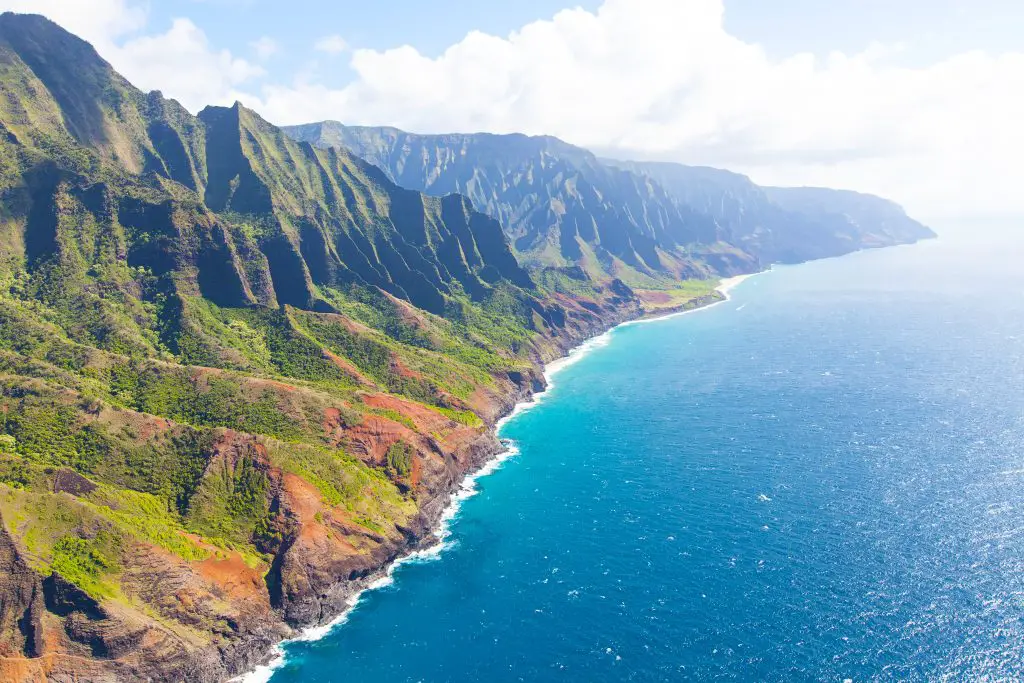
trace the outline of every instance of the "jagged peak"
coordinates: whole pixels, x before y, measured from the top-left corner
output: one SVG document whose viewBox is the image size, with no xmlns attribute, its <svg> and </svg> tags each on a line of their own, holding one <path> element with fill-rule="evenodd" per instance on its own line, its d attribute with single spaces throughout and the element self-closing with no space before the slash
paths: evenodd
<svg viewBox="0 0 1024 683">
<path fill-rule="evenodd" d="M 233 114 L 237 115 L 240 110 L 240 107 L 231 106 L 231 107 L 219 105 L 207 105 L 196 115 L 202 120 L 214 117 L 222 117 L 227 114 Z"/>
<path fill-rule="evenodd" d="M 530 135 L 522 133 L 495 133 L 487 132 L 465 133 L 452 132 L 446 133 L 423 133 L 411 132 L 392 126 L 378 126 L 348 125 L 335 120 L 327 120 L 305 124 L 281 127 L 290 134 L 301 131 L 302 138 L 309 139 L 315 137 L 320 138 L 319 143 L 331 145 L 329 133 L 346 131 L 355 135 L 382 135 L 392 138 L 401 138 L 412 141 L 434 141 L 446 144 L 474 145 L 502 149 L 507 152 L 514 150 L 520 154 L 535 155 L 545 153 L 560 155 L 570 155 L 591 162 L 597 162 L 597 157 L 590 151 L 567 142 L 557 137 L 549 135 Z"/>
<path fill-rule="evenodd" d="M 108 71 L 110 75 L 124 81 L 114 70 L 112 66 L 95 50 L 91 43 L 68 31 L 55 22 L 41 14 L 5 12 L 0 16 L 0 37 L 24 58 L 26 52 L 36 52 L 43 51 L 58 64 L 63 64 L 80 72 L 90 67 L 99 66 Z M 57 50 L 61 47 L 76 49 L 76 55 L 66 58 Z"/>
<path fill-rule="evenodd" d="M 44 15 L 36 13 L 22 13 L 10 11 L 5 11 L 0 16 L 0 29 L 13 25 L 22 28 L 31 26 L 38 27 L 46 27 L 51 29 L 55 29 L 70 36 L 77 38 L 77 36 L 67 31 Z"/>
</svg>

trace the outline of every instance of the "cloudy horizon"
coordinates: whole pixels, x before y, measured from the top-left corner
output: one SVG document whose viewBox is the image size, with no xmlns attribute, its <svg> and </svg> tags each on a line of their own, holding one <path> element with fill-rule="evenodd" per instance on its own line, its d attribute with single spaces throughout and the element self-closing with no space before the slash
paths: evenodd
<svg viewBox="0 0 1024 683">
<path fill-rule="evenodd" d="M 743 173 L 765 185 L 819 185 L 883 194 L 923 217 L 1024 214 L 1020 159 L 1024 154 L 1024 49 L 957 46 L 955 52 L 922 54 L 887 32 L 855 49 L 810 51 L 776 40 L 770 47 L 735 34 L 728 19 L 734 4 L 728 0 L 607 0 L 588 7 L 567 7 L 518 25 L 505 33 L 468 29 L 463 38 L 430 48 L 400 42 L 390 47 L 366 46 L 347 32 L 345 16 L 324 14 L 303 37 L 254 33 L 243 46 L 221 46 L 209 35 L 210 27 L 191 17 L 204 3 L 181 1 L 163 18 L 150 5 L 132 0 L 98 0 L 85 7 L 55 0 L 3 0 L 0 9 L 41 13 L 93 43 L 102 56 L 139 88 L 160 90 L 195 112 L 207 105 L 240 101 L 277 125 L 333 119 L 349 124 L 393 126 L 418 133 L 478 132 L 550 134 L 604 156 L 715 166 Z"/>
</svg>

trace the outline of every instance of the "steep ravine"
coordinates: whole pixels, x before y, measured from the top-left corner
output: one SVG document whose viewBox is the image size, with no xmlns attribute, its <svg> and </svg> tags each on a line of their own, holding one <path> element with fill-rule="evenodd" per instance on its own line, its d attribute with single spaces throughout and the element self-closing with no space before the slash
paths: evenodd
<svg viewBox="0 0 1024 683">
<path fill-rule="evenodd" d="M 255 607 L 250 614 L 242 616 L 231 639 L 219 645 L 198 648 L 187 654 L 167 648 L 167 643 L 143 641 L 127 629 L 122 633 L 96 632 L 91 653 L 42 652 L 44 599 L 52 614 L 80 614 L 78 629 L 85 634 L 92 624 L 102 624 L 112 615 L 75 587 L 56 578 L 45 579 L 28 569 L 7 534 L 0 535 L 0 567 L 6 600 L 0 604 L 0 619 L 6 634 L 15 634 L 12 644 L 25 655 L 0 657 L 0 679 L 15 681 L 76 681 L 101 682 L 147 680 L 159 681 L 182 680 L 210 683 L 226 680 L 255 667 L 269 655 L 274 645 L 305 627 L 329 622 L 346 608 L 348 598 L 362 588 L 393 561 L 431 541 L 440 516 L 464 477 L 498 454 L 502 448 L 493 433 L 494 423 L 519 403 L 544 388 L 543 364 L 560 356 L 584 340 L 643 314 L 636 300 L 626 300 L 615 306 L 606 306 L 587 323 L 558 338 L 556 343 L 536 359 L 530 371 L 509 375 L 503 389 L 478 408 L 488 421 L 485 429 L 446 455 L 445 464 L 432 473 L 429 494 L 421 500 L 417 516 L 402 529 L 403 537 L 382 543 L 370 557 L 339 558 L 331 545 L 309 544 L 301 531 L 290 541 L 294 548 L 279 551 L 280 564 L 269 571 L 265 586 L 256 585 L 257 575 L 246 588 Z M 153 589 L 170 591 L 184 579 L 159 564 L 148 564 L 140 557 L 138 561 Z M 249 446 L 243 437 L 232 440 L 229 433 L 218 450 L 223 457 L 236 457 Z M 285 581 L 299 582 L 272 607 L 275 575 Z M 302 505 L 291 501 L 299 526 L 303 528 Z M 387 434 L 363 434 L 369 447 Z M 245 574 L 245 567 L 226 565 L 219 569 Z M 283 497 L 290 495 L 286 476 L 279 483 Z M 233 576 L 231 582 L 245 581 L 245 576 Z"/>
<path fill-rule="evenodd" d="M 449 468 L 430 499 L 423 502 L 417 524 L 406 529 L 407 534 L 403 542 L 393 545 L 379 563 L 362 571 L 359 576 L 334 577 L 319 591 L 312 591 L 293 604 L 284 615 L 284 620 L 297 632 L 307 627 L 328 623 L 349 608 L 349 599 L 375 580 L 388 566 L 407 554 L 426 547 L 436 541 L 434 533 L 447 506 L 465 478 L 502 452 L 504 448 L 495 435 L 495 424 L 511 412 L 517 404 L 529 400 L 548 386 L 543 373 L 544 365 L 565 355 L 584 341 L 599 335 L 624 322 L 645 317 L 646 313 L 634 299 L 620 306 L 607 308 L 591 319 L 589 324 L 575 329 L 557 339 L 557 343 L 536 359 L 532 371 L 509 378 L 507 389 L 480 412 L 487 414 L 486 432 L 468 444 L 455 458 L 457 465 Z M 271 654 L 271 647 L 265 647 L 261 658 L 253 659 L 256 648 L 241 644 L 235 652 L 225 653 L 223 679 L 250 670 Z M 674 310 L 686 310 L 715 303 L 723 298 L 718 293 L 700 297 L 672 309 L 661 309 L 657 315 L 671 314 Z M 193 675 L 201 677 L 214 673 L 196 669 Z M 221 680 L 215 677 L 195 680 Z"/>
<path fill-rule="evenodd" d="M 562 169 L 525 195 L 537 221 L 475 211 L 472 196 L 423 194 L 391 182 L 390 174 L 345 150 L 297 141 L 240 104 L 191 113 L 159 93 L 143 93 L 114 71 L 90 45 L 39 15 L 0 15 L 0 477 L 0 681 L 219 681 L 254 667 L 278 641 L 339 614 L 351 593 L 396 558 L 428 541 L 445 505 L 464 477 L 498 452 L 494 423 L 543 384 L 542 364 L 622 321 L 715 301 L 712 278 L 757 270 L 757 258 L 720 238 L 720 224 L 698 219 L 649 177 L 608 168 L 589 154 L 553 141 L 527 141 L 526 169 Z M 899 208 L 870 201 L 877 210 L 862 212 L 864 198 L 815 191 L 782 197 L 799 209 L 824 213 L 850 248 L 890 244 L 888 229 L 902 225 Z M 523 250 L 553 259 L 528 271 L 511 241 L 524 237 Z M 484 174 L 503 184 L 507 140 L 496 140 L 497 167 Z M 828 197 L 844 200 L 840 216 Z"/>
</svg>

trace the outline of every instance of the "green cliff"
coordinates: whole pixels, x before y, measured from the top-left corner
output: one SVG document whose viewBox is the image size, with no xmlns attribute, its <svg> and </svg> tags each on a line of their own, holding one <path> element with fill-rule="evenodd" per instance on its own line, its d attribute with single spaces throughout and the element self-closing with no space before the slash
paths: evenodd
<svg viewBox="0 0 1024 683">
<path fill-rule="evenodd" d="M 639 312 L 639 301 L 621 282 L 598 283 L 566 273 L 543 274 L 539 284 L 518 264 L 499 224 L 458 195 L 434 198 L 396 186 L 381 171 L 345 151 L 296 142 L 244 107 L 208 108 L 195 117 L 172 100 L 136 90 L 87 45 L 41 17 L 4 14 L 0 21 L 0 466 L 0 678 L 219 680 L 252 666 L 294 628 L 331 617 L 365 577 L 425 538 L 461 477 L 499 449 L 487 426 L 542 383 L 538 364 L 588 334 Z"/>
<path fill-rule="evenodd" d="M 745 176 L 714 168 L 686 166 L 674 163 L 609 161 L 609 163 L 643 175 L 662 185 L 675 200 L 714 220 L 720 227 L 726 240 L 759 257 L 763 262 L 797 263 L 814 259 L 836 256 L 860 249 L 910 243 L 936 236 L 930 229 L 911 218 L 895 203 L 872 195 L 820 188 L 782 188 L 760 187 Z"/>
<path fill-rule="evenodd" d="M 322 148 L 347 149 L 379 167 L 396 183 L 438 196 L 459 192 L 469 198 L 477 209 L 499 219 L 521 260 L 532 267 L 580 265 L 595 278 L 617 277 L 632 285 L 643 287 L 665 286 L 674 280 L 756 269 L 753 258 L 725 243 L 715 222 L 672 200 L 662 187 L 644 176 L 603 164 L 592 153 L 554 138 L 517 135 L 416 135 L 389 128 L 347 127 L 333 121 L 285 128 L 289 135 Z"/>
<path fill-rule="evenodd" d="M 525 263 L 537 265 L 579 264 L 598 278 L 612 274 L 637 287 L 670 288 L 664 281 L 709 273 L 728 274 L 756 269 L 777 262 L 793 263 L 847 253 L 862 248 L 899 244 L 935 236 L 929 229 L 906 216 L 896 204 L 868 195 L 812 188 L 796 189 L 761 188 L 744 176 L 720 170 L 672 163 L 628 162 L 598 159 L 592 153 L 554 138 L 480 134 L 418 135 L 391 128 L 355 127 L 329 121 L 285 128 L 289 135 L 325 148 L 345 148 L 379 167 L 399 184 L 435 195 L 458 192 L 470 198 L 477 209 L 498 218 Z"/>
<path fill-rule="evenodd" d="M 120 76 L 86 43 L 40 16 L 3 14 L 0 28 L 0 681 L 222 680 L 253 667 L 283 638 L 340 613 L 349 596 L 387 563 L 425 541 L 459 481 L 500 449 L 490 429 L 498 418 L 543 385 L 541 364 L 612 324 L 650 312 L 714 301 L 715 276 L 754 270 L 767 250 L 762 230 L 732 223 L 687 201 L 648 174 L 617 168 L 552 138 L 456 136 L 425 140 L 383 129 L 357 130 L 363 154 L 354 154 L 319 130 L 287 134 L 239 104 L 191 113 L 158 92 L 142 93 Z M 857 232 L 848 247 L 882 245 L 905 227 L 893 206 L 766 190 L 776 210 Z"/>
</svg>

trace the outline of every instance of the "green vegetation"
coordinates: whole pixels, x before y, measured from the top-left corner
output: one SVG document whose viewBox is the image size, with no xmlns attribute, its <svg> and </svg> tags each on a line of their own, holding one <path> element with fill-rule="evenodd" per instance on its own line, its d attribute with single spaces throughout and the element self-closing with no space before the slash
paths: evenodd
<svg viewBox="0 0 1024 683">
<path fill-rule="evenodd" d="M 426 404 L 443 405 L 441 395 L 447 393 L 466 400 L 477 386 L 489 384 L 493 373 L 517 369 L 528 365 L 523 355 L 537 337 L 523 295 L 515 290 L 497 287 L 486 301 L 475 303 L 464 297 L 450 298 L 445 318 L 418 310 L 412 313 L 391 299 L 354 287 L 345 291 L 327 290 L 330 303 L 359 324 L 358 330 L 313 313 L 297 314 L 296 319 L 310 335 L 388 390 Z"/>
<path fill-rule="evenodd" d="M 645 310 L 652 312 L 665 309 L 683 308 L 695 303 L 705 297 L 715 296 L 719 280 L 712 279 L 710 280 L 687 280 L 676 282 L 674 286 L 665 289 L 643 290 L 636 290 L 637 295 L 643 303 Z"/>
<path fill-rule="evenodd" d="M 120 533 L 162 548 L 186 560 L 202 560 L 210 555 L 182 533 L 183 527 L 180 516 L 174 511 L 169 511 L 165 503 L 158 497 L 150 494 L 103 485 L 86 498 L 86 504 L 98 515 L 111 522 Z"/>
<path fill-rule="evenodd" d="M 396 410 L 383 408 L 367 407 L 366 412 L 375 415 L 388 419 L 403 425 L 412 430 L 416 430 L 416 425 L 414 421 Z"/>
<path fill-rule="evenodd" d="M 116 579 L 125 542 L 132 536 L 121 533 L 83 504 L 60 496 L 28 491 L 0 484 L 0 512 L 12 535 L 20 540 L 27 552 L 31 565 L 44 573 L 57 572 L 87 593 L 98 599 L 113 597 L 119 594 Z"/>
<path fill-rule="evenodd" d="M 479 427 L 483 425 L 483 421 L 476 414 L 471 411 L 465 410 L 458 410 L 440 407 L 434 409 L 438 412 L 447 417 L 451 420 L 470 427 Z"/>
<path fill-rule="evenodd" d="M 308 446 L 290 447 L 271 443 L 269 452 L 272 464 L 289 473 L 297 475 L 314 486 L 322 497 L 324 503 L 347 511 L 359 523 L 378 532 L 397 523 L 403 523 L 416 512 L 415 501 L 402 495 L 391 481 L 383 472 L 371 468 L 340 450 Z"/>
<path fill-rule="evenodd" d="M 94 597 L 109 597 L 108 588 L 102 580 L 105 575 L 112 572 L 117 562 L 100 550 L 102 544 L 95 539 L 89 540 L 69 535 L 61 538 L 53 545 L 51 568 L 63 577 Z"/>
<path fill-rule="evenodd" d="M 412 470 L 413 454 L 413 448 L 407 443 L 403 441 L 399 441 L 390 446 L 387 453 L 387 462 L 388 466 L 398 477 L 405 478 L 409 476 Z"/>
<path fill-rule="evenodd" d="M 216 545 L 227 546 L 245 553 L 252 551 L 248 546 L 257 531 L 267 526 L 270 513 L 270 481 L 267 473 L 256 464 L 252 458 L 244 457 L 233 466 L 224 459 L 214 463 L 195 495 L 190 499 L 188 509 L 185 514 L 185 523 L 190 530 L 200 534 Z"/>
<path fill-rule="evenodd" d="M 0 324 L 0 517 L 18 552 L 41 577 L 56 572 L 101 603 L 118 603 L 104 618 L 153 625 L 174 635 L 167 642 L 212 643 L 249 631 L 232 623 L 240 613 L 228 585 L 197 601 L 220 561 L 244 560 L 283 602 L 325 580 L 316 555 L 356 554 L 353 567 L 392 554 L 419 518 L 423 496 L 444 487 L 428 467 L 420 480 L 412 434 L 393 444 L 394 424 L 376 434 L 364 421 L 373 414 L 416 432 L 425 408 L 472 429 L 484 426 L 476 410 L 509 375 L 532 369 L 567 316 L 516 262 L 500 226 L 456 195 L 436 199 L 401 189 L 349 153 L 300 145 L 242 106 L 207 108 L 198 118 L 156 93 L 142 94 L 110 69 L 89 47 L 42 18 L 4 14 L 0 24 Z M 140 557 L 185 580 L 188 590 L 154 599 L 138 586 Z M 309 580 L 286 574 L 309 565 Z M 307 545 L 310 519 L 322 526 Z"/>
<path fill-rule="evenodd" d="M 148 364 L 137 365 L 125 364 L 110 368 L 111 392 L 124 406 L 137 411 L 168 417 L 176 421 L 198 426 L 229 427 L 288 440 L 298 439 L 304 433 L 300 424 L 281 412 L 276 393 L 268 389 L 258 390 L 240 382 L 240 378 L 227 375 L 194 373 L 184 368 L 170 368 Z"/>
</svg>

